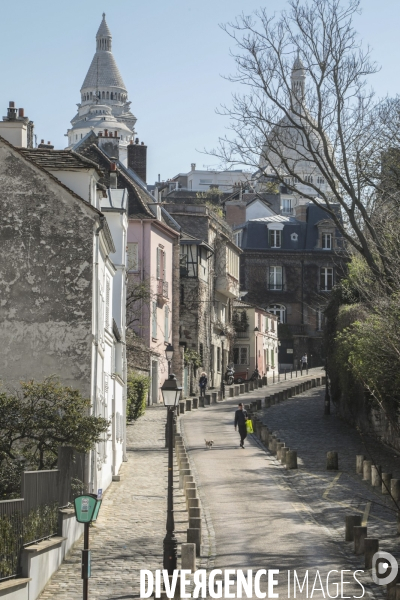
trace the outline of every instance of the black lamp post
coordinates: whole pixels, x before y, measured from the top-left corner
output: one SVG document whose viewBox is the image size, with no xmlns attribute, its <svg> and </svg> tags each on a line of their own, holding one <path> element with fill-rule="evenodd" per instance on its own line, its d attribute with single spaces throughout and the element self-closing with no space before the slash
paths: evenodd
<svg viewBox="0 0 400 600">
<path fill-rule="evenodd" d="M 255 358 L 255 369 L 258 373 L 258 334 L 259 330 L 257 326 L 254 328 L 255 336 Z"/>
<path fill-rule="evenodd" d="M 225 375 L 224 364 L 224 343 L 226 339 L 226 335 L 224 331 L 222 329 L 220 333 L 221 347 L 221 386 L 220 384 L 221 390 L 221 399 L 225 398 L 225 384 L 224 379 Z"/>
<path fill-rule="evenodd" d="M 170 375 L 171 371 L 171 364 L 173 357 L 174 351 L 173 346 L 169 343 L 166 348 L 165 351 L 166 358 L 168 362 L 168 376 Z"/>
<path fill-rule="evenodd" d="M 326 357 L 325 362 L 325 393 L 324 414 L 326 415 L 330 415 L 330 398 L 328 380 L 328 361 Z"/>
<path fill-rule="evenodd" d="M 178 383 L 174 374 L 171 374 L 161 388 L 164 404 L 167 408 L 168 451 L 168 493 L 167 510 L 166 535 L 163 542 L 163 568 L 168 571 L 168 575 L 173 575 L 173 571 L 177 568 L 177 541 L 174 531 L 173 491 L 173 417 L 182 388 L 178 386 Z"/>
</svg>

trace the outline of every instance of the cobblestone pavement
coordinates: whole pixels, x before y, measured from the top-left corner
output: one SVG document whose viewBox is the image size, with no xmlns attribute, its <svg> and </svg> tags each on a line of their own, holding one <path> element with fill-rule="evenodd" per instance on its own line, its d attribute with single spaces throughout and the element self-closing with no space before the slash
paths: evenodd
<svg viewBox="0 0 400 600">
<path fill-rule="evenodd" d="M 333 529 L 342 541 L 344 537 L 344 526 L 345 516 L 351 514 L 360 514 L 368 528 L 368 537 L 377 537 L 380 541 L 380 548 L 400 557 L 396 523 L 397 511 L 390 497 L 381 493 L 381 488 L 374 488 L 356 473 L 356 454 L 363 454 L 375 464 L 381 465 L 383 472 L 391 472 L 394 478 L 400 478 L 400 458 L 397 452 L 368 436 L 360 433 L 340 419 L 337 414 L 324 415 L 324 390 L 315 389 L 259 412 L 264 423 L 289 447 L 298 451 L 298 471 L 285 471 L 274 457 L 270 457 L 271 463 L 281 470 L 286 480 L 312 509 L 318 522 Z M 337 451 L 339 455 L 339 472 L 326 472 L 326 456 L 328 451 Z M 352 544 L 346 543 L 346 547 L 351 552 Z"/>
<path fill-rule="evenodd" d="M 98 521 L 90 530 L 90 544 L 92 552 L 92 576 L 89 582 L 89 596 L 91 600 L 119 600 L 139 597 L 139 569 L 162 569 L 162 551 L 166 520 L 167 484 L 167 454 L 164 435 L 166 416 L 166 409 L 160 406 L 147 408 L 145 415 L 134 424 L 127 427 L 127 449 L 128 461 L 121 466 L 121 482 L 113 482 L 105 493 Z M 82 581 L 80 577 L 81 539 L 49 582 L 39 598 L 43 600 L 82 600 Z M 175 499 L 175 528 L 179 544 L 186 540 L 187 514 L 182 493 L 178 489 L 177 467 L 174 474 Z"/>
<path fill-rule="evenodd" d="M 239 448 L 238 434 L 233 430 L 233 415 L 239 398 L 234 398 L 207 408 L 187 413 L 181 418 L 181 428 L 197 480 L 198 493 L 207 517 L 207 533 L 212 553 L 212 567 L 219 569 L 279 569 L 278 586 L 275 590 L 281 598 L 295 597 L 287 593 L 287 571 L 296 570 L 301 581 L 307 569 L 313 582 L 317 569 L 325 582 L 329 570 L 350 570 L 363 569 L 363 561 L 351 554 L 349 546 L 343 540 L 343 517 L 338 518 L 336 525 L 326 520 L 324 513 L 318 514 L 318 502 L 338 474 L 327 474 L 327 481 L 314 487 L 314 495 L 304 496 L 310 486 L 307 479 L 314 475 L 312 468 L 307 472 L 304 467 L 305 457 L 298 473 L 287 473 L 253 435 L 247 438 L 245 451 Z M 304 445 L 296 444 L 300 458 L 302 449 L 312 445 L 316 457 L 326 450 L 324 446 L 317 452 L 312 440 L 316 422 L 301 414 L 304 404 L 294 404 L 299 400 L 307 400 L 305 395 L 275 406 L 272 412 L 265 411 L 265 418 L 271 426 L 273 412 L 276 419 L 275 429 L 284 431 L 287 438 L 292 433 L 292 444 L 297 436 L 304 438 Z M 371 584 L 369 573 L 359 576 L 366 588 L 366 596 L 383 599 L 384 589 Z M 323 407 L 323 394 L 320 389 L 308 393 L 318 416 L 319 407 Z M 340 505 L 335 496 L 336 490 L 331 486 L 326 502 L 329 510 L 335 512 Z M 310 596 L 311 590 L 297 591 L 296 598 L 322 598 L 327 596 L 325 586 L 325 595 L 317 590 Z M 353 582 L 344 588 L 344 597 L 360 597 L 361 591 Z M 240 397 L 245 403 L 266 393 L 264 389 Z M 213 449 L 206 450 L 203 439 L 214 439 Z M 332 448 L 326 433 L 321 436 L 321 443 L 328 443 L 328 450 Z M 318 471 L 314 479 L 319 482 L 319 476 L 325 477 L 326 472 Z M 283 414 L 286 410 L 291 416 L 290 424 Z M 318 464 L 318 470 L 325 467 L 323 458 Z M 362 490 L 364 484 L 355 480 Z M 330 592 L 335 597 L 334 587 Z M 375 519 L 374 511 L 370 518 Z"/>
</svg>

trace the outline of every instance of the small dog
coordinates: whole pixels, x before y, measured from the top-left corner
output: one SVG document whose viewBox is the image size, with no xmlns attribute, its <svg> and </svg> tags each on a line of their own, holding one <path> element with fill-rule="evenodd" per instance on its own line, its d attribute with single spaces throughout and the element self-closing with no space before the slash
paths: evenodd
<svg viewBox="0 0 400 600">
<path fill-rule="evenodd" d="M 205 438 L 205 442 L 206 448 L 211 449 L 214 442 L 213 440 L 206 440 Z"/>
</svg>

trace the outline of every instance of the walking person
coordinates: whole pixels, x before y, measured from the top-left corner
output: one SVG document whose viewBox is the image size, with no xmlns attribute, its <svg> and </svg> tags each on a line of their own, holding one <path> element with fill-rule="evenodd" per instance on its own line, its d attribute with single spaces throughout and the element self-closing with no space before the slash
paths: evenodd
<svg viewBox="0 0 400 600">
<path fill-rule="evenodd" d="M 235 413 L 235 417 L 234 426 L 236 431 L 238 426 L 240 438 L 240 447 L 244 449 L 244 441 L 247 436 L 247 430 L 246 426 L 247 416 L 247 412 L 244 408 L 243 403 L 239 403 L 238 408 Z"/>
<path fill-rule="evenodd" d="M 308 360 L 306 352 L 301 359 L 301 366 L 302 370 L 306 370 L 307 368 Z"/>
<path fill-rule="evenodd" d="M 208 381 L 206 373 L 203 371 L 201 374 L 199 381 L 200 393 L 200 397 L 205 396 L 206 389 Z"/>
</svg>

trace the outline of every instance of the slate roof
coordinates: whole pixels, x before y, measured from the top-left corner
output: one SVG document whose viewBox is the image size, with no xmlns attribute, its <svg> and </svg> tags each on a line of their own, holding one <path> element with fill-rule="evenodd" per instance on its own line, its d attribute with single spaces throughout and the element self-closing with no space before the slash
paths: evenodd
<svg viewBox="0 0 400 600">
<path fill-rule="evenodd" d="M 82 91 L 87 88 L 92 88 L 117 87 L 127 91 L 124 82 L 120 73 L 113 55 L 110 51 L 98 50 L 95 54 L 81 88 Z"/>
<path fill-rule="evenodd" d="M 293 217 L 286 217 L 279 215 L 251 220 L 246 223 L 244 227 L 237 227 L 234 229 L 243 229 L 242 241 L 241 246 L 242 250 L 267 250 L 278 255 L 283 251 L 291 251 L 295 252 L 314 251 L 324 253 L 328 251 L 317 248 L 318 239 L 319 233 L 317 225 L 321 220 L 330 220 L 329 215 L 320 207 L 310 202 L 307 206 L 307 221 L 300 221 Z M 280 222 L 284 224 L 282 232 L 282 238 L 281 249 L 270 248 L 268 238 L 267 225 L 272 222 Z M 297 233 L 297 240 L 292 240 L 291 235 Z M 341 237 L 336 229 L 337 238 Z M 338 205 L 338 214 L 340 214 L 340 208 Z"/>
<path fill-rule="evenodd" d="M 99 174 L 103 176 L 103 171 L 100 169 L 98 164 L 90 160 L 71 150 L 58 150 L 43 148 L 38 148 L 34 149 L 30 148 L 22 148 L 21 153 L 26 157 L 47 170 L 69 170 L 74 171 L 78 169 L 82 169 L 86 170 L 90 168 L 96 169 Z"/>
</svg>

